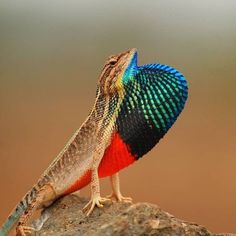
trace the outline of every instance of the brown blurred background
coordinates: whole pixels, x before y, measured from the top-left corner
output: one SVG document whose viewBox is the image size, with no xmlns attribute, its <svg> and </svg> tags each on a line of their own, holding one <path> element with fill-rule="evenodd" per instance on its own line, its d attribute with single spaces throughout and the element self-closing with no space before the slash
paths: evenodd
<svg viewBox="0 0 236 236">
<path fill-rule="evenodd" d="M 187 105 L 179 120 L 157 147 L 134 165 L 121 172 L 122 191 L 125 195 L 132 196 L 135 201 L 146 201 L 155 203 L 176 216 L 189 221 L 195 221 L 208 227 L 215 232 L 226 231 L 236 232 L 236 150 L 235 146 L 236 130 L 236 95 L 235 91 L 236 79 L 236 0 L 210 0 L 200 1 L 188 0 L 176 1 L 172 0 L 128 1 L 73 1 L 53 0 L 32 1 L 2 0 L 0 4 L 0 187 L 0 226 L 12 209 L 25 193 L 34 183 L 86 117 L 94 101 L 96 84 L 100 71 L 107 56 L 136 46 L 139 53 L 139 64 L 159 62 L 174 66 L 184 73 L 189 82 L 189 97 Z M 109 182 L 105 179 L 102 183 L 103 195 L 110 192 Z M 82 194 L 89 195 L 88 187 Z"/>
</svg>

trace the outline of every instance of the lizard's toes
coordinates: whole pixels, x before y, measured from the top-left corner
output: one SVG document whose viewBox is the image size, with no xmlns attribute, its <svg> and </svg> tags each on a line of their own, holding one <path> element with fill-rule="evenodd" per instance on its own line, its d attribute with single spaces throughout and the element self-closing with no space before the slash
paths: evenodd
<svg viewBox="0 0 236 236">
<path fill-rule="evenodd" d="M 112 200 L 115 200 L 119 202 L 132 203 L 133 199 L 130 197 L 126 197 L 122 196 L 122 195 L 121 193 L 117 193 L 117 194 L 113 192 L 114 193 L 112 193 L 106 197 Z"/>
<path fill-rule="evenodd" d="M 102 197 L 98 200 L 102 203 L 106 203 L 105 202 L 111 201 L 111 199 L 106 197 Z"/>
<path fill-rule="evenodd" d="M 82 210 L 84 212 L 86 212 L 90 207 L 91 204 L 92 206 L 92 200 L 90 200 L 84 207 Z"/>
<path fill-rule="evenodd" d="M 132 203 L 133 199 L 130 197 L 125 197 L 120 194 L 119 194 L 115 196 L 117 197 L 116 198 L 118 202 Z"/>
<path fill-rule="evenodd" d="M 107 198 L 103 198 L 99 196 L 95 196 L 97 197 L 94 197 L 88 202 L 83 209 L 83 212 L 86 212 L 86 216 L 89 216 L 92 212 L 95 207 L 96 206 L 100 208 L 104 207 L 103 206 L 103 203 L 107 202 L 105 201 L 109 201 L 111 200 Z"/>
<path fill-rule="evenodd" d="M 119 203 L 120 202 L 123 202 L 132 203 L 133 199 L 130 197 L 124 197 L 122 196 L 118 198 Z"/>
<path fill-rule="evenodd" d="M 34 232 L 36 230 L 32 227 L 21 225 L 17 227 L 17 234 L 15 235 L 20 236 L 26 236 L 26 234 L 30 234 Z"/>
</svg>

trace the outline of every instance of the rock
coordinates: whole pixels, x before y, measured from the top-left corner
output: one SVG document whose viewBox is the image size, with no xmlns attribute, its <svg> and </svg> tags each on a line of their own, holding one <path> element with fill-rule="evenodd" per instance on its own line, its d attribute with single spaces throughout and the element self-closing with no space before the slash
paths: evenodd
<svg viewBox="0 0 236 236">
<path fill-rule="evenodd" d="M 56 236 L 54 235 L 63 236 L 112 236 L 155 236 L 180 236 L 184 235 L 191 236 L 232 236 L 235 234 L 213 234 L 204 227 L 194 223 L 190 223 L 176 218 L 168 213 L 163 211 L 156 205 L 148 203 L 138 203 L 134 204 L 128 203 L 119 203 L 115 202 L 111 203 L 106 203 L 103 208 L 96 208 L 90 216 L 86 217 L 82 211 L 82 209 L 89 199 L 80 198 L 74 195 L 70 195 L 59 200 L 46 210 L 50 217 L 44 224 L 40 231 L 35 234 L 38 236 Z"/>
</svg>

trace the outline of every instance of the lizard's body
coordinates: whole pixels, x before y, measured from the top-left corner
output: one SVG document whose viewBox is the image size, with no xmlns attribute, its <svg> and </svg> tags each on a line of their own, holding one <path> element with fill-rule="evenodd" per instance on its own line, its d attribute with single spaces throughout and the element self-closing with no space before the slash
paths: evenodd
<svg viewBox="0 0 236 236">
<path fill-rule="evenodd" d="M 122 196 L 119 189 L 119 181 L 117 173 L 122 169 L 129 165 L 149 151 L 165 134 L 175 121 L 183 108 L 187 97 L 187 84 L 185 79 L 179 72 L 172 68 L 164 65 L 156 64 L 137 66 L 137 54 L 135 48 L 131 50 L 109 58 L 104 67 L 98 85 L 95 103 L 87 119 L 80 128 L 69 141 L 66 146 L 41 177 L 35 186 L 29 191 L 10 216 L 0 231 L 0 236 L 6 235 L 17 221 L 17 233 L 22 236 L 34 229 L 27 226 L 30 220 L 32 215 L 36 209 L 42 209 L 50 204 L 60 197 L 78 190 L 91 183 L 91 200 L 85 208 L 89 215 L 96 205 L 101 207 L 103 202 L 108 200 L 100 197 L 99 178 L 111 175 L 113 194 L 119 201 L 130 199 Z"/>
</svg>

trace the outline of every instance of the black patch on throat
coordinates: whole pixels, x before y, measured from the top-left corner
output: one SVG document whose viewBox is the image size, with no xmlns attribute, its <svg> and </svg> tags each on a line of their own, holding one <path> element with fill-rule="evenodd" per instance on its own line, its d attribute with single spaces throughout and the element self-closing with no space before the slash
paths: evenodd
<svg viewBox="0 0 236 236">
<path fill-rule="evenodd" d="M 136 108 L 129 112 L 128 114 L 127 107 L 123 102 L 117 121 L 117 128 L 120 135 L 122 139 L 129 147 L 132 155 L 137 159 L 141 157 L 153 148 L 165 134 L 165 130 L 157 129 L 155 126 L 150 120 L 149 125 L 145 117 L 143 111 Z"/>
</svg>

